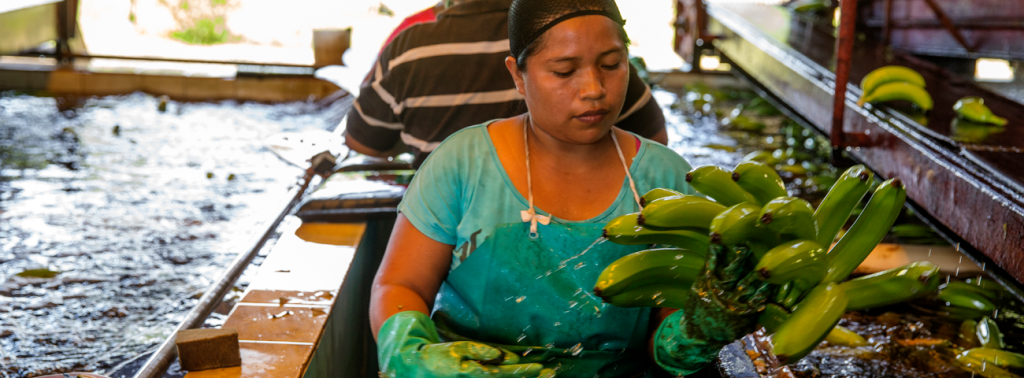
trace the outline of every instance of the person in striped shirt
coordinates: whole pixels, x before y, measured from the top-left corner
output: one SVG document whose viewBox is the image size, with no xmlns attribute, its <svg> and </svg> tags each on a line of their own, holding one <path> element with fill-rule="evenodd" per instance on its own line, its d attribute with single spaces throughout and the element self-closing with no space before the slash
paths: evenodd
<svg viewBox="0 0 1024 378">
<path fill-rule="evenodd" d="M 436 22 L 416 24 L 403 31 L 382 51 L 368 84 L 364 85 L 348 117 L 345 143 L 354 151 L 376 157 L 385 157 L 399 154 L 407 145 L 415 157 L 413 167 L 418 167 L 445 138 L 466 127 L 495 119 L 515 116 L 526 112 L 525 104 L 503 62 L 510 54 L 508 34 L 508 11 L 512 0 L 462 0 L 439 14 Z M 615 125 L 663 144 L 667 143 L 664 115 L 652 96 L 649 86 L 640 79 L 634 67 L 630 67 L 629 83 L 623 110 Z"/>
</svg>

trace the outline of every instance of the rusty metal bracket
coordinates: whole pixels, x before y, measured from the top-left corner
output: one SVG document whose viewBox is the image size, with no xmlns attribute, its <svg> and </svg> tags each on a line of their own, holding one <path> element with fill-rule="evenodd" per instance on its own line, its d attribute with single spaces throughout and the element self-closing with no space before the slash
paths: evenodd
<svg viewBox="0 0 1024 378">
<path fill-rule="evenodd" d="M 958 28 L 934 0 L 923 0 L 932 10 L 936 15 L 936 16 L 941 22 L 943 26 L 954 38 L 957 42 L 969 52 L 974 52 L 974 49 L 969 44 Z"/>
<path fill-rule="evenodd" d="M 849 79 L 855 34 L 857 0 L 840 0 L 840 13 L 839 34 L 836 46 L 836 76 L 834 92 L 833 112 L 830 136 L 830 140 L 834 150 L 852 146 L 850 142 L 856 142 L 861 138 L 848 138 L 844 130 L 844 115 L 846 104 L 846 95 Z"/>
</svg>

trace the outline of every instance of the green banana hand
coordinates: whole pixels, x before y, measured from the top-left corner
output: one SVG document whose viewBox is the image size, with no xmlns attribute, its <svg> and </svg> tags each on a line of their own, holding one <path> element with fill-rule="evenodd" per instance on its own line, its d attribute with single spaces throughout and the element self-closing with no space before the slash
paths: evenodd
<svg viewBox="0 0 1024 378">
<path fill-rule="evenodd" d="M 952 286 L 945 285 L 939 290 L 938 298 L 952 306 L 959 307 L 986 312 L 995 310 L 996 306 L 985 296 L 973 290 L 960 288 L 959 286 Z"/>
<path fill-rule="evenodd" d="M 909 101 L 925 111 L 932 109 L 933 105 L 933 100 L 926 90 L 918 86 L 904 82 L 896 82 L 882 85 L 874 90 L 869 94 L 861 98 L 858 102 L 858 106 L 863 106 L 864 103 L 874 103 L 898 100 Z"/>
<path fill-rule="evenodd" d="M 932 293 L 937 289 L 941 281 L 938 267 L 928 261 L 922 261 L 847 281 L 841 284 L 844 289 L 849 300 L 847 310 L 852 311 L 878 307 L 902 302 Z"/>
<path fill-rule="evenodd" d="M 844 290 L 838 285 L 834 283 L 822 283 L 814 288 L 798 306 L 790 316 L 771 337 L 771 346 L 774 354 L 782 364 L 793 363 L 805 356 L 826 337 L 836 325 L 845 311 L 847 304 L 847 300 Z"/>
<path fill-rule="evenodd" d="M 603 231 L 606 239 L 617 244 L 628 245 L 659 244 L 669 245 L 697 252 L 707 251 L 709 246 L 709 238 L 706 234 L 688 230 L 655 230 L 641 226 L 637 223 L 640 213 L 633 213 L 618 217 L 607 223 Z"/>
<path fill-rule="evenodd" d="M 656 188 L 651 190 L 646 193 L 641 197 L 640 202 L 641 206 L 646 206 L 646 204 L 658 199 L 668 197 L 674 197 L 683 196 L 684 194 L 680 192 L 674 190 L 662 188 Z"/>
<path fill-rule="evenodd" d="M 823 246 L 830 246 L 838 233 L 845 224 L 856 206 L 871 187 L 873 173 L 861 165 L 857 165 L 845 171 L 835 183 L 814 213 L 814 218 L 819 227 L 817 242 Z"/>
<path fill-rule="evenodd" d="M 788 195 L 783 181 L 774 169 L 763 163 L 752 161 L 740 162 L 735 168 L 732 178 L 743 189 L 754 196 L 761 203 L 767 203 L 772 200 L 779 197 L 784 197 Z"/>
<path fill-rule="evenodd" d="M 813 207 L 805 200 L 793 197 L 781 197 L 770 201 L 763 207 L 759 215 L 759 219 L 763 226 L 785 240 L 801 239 L 806 240 L 817 240 L 818 227 L 815 223 Z"/>
<path fill-rule="evenodd" d="M 962 357 L 968 356 L 983 361 L 988 364 L 1001 367 L 1024 368 L 1024 355 L 1003 350 L 980 347 L 970 349 L 962 353 L 958 356 L 958 360 Z"/>
<path fill-rule="evenodd" d="M 992 124 L 1000 126 L 1006 125 L 1007 119 L 994 115 L 990 109 L 984 105 L 984 100 L 979 97 L 965 97 L 956 102 L 953 108 L 956 113 L 962 118 L 975 122 Z"/>
<path fill-rule="evenodd" d="M 870 94 L 879 87 L 885 84 L 900 82 L 904 82 L 919 87 L 924 88 L 926 85 L 924 78 L 917 72 L 912 69 L 901 66 L 884 66 L 871 72 L 863 78 L 860 85 L 863 92 L 862 98 Z"/>
<path fill-rule="evenodd" d="M 1002 334 L 994 320 L 986 316 L 977 322 L 976 335 L 979 341 L 981 347 L 993 349 L 1003 349 L 1005 345 Z"/>
<path fill-rule="evenodd" d="M 685 301 L 686 297 L 690 293 L 689 286 L 681 287 L 669 284 L 655 283 L 657 284 L 651 284 L 608 297 L 603 297 L 604 302 L 617 307 L 629 308 L 640 307 L 651 307 L 682 308 Z"/>
<path fill-rule="evenodd" d="M 859 347 L 868 345 L 867 341 L 860 335 L 844 327 L 836 325 L 825 338 L 826 341 L 833 345 L 851 347 Z"/>
<path fill-rule="evenodd" d="M 731 206 L 745 202 L 760 204 L 753 195 L 743 190 L 737 183 L 733 181 L 731 172 L 716 166 L 703 166 L 694 169 L 686 174 L 686 181 L 698 191 L 712 198 L 716 201 L 725 206 Z"/>
<path fill-rule="evenodd" d="M 602 297 L 608 297 L 636 289 L 649 284 L 662 283 L 683 289 L 688 289 L 704 267 L 706 259 L 706 251 L 696 252 L 684 249 L 672 248 L 639 251 L 622 257 L 607 266 L 600 274 L 593 290 L 596 295 Z"/>
<path fill-rule="evenodd" d="M 754 268 L 759 278 L 770 283 L 781 284 L 796 280 L 802 280 L 809 284 L 815 285 L 823 279 L 826 271 L 827 263 L 826 252 L 820 245 L 813 241 L 807 240 L 798 240 L 784 243 L 768 251 Z"/>
<path fill-rule="evenodd" d="M 684 228 L 699 229 L 707 229 L 714 218 L 727 207 L 702 197 L 690 195 L 682 195 L 684 196 L 661 198 L 650 202 L 644 207 L 638 220 L 638 224 L 652 227 L 668 229 L 680 229 Z"/>
<path fill-rule="evenodd" d="M 862 262 L 885 235 L 892 226 L 900 213 L 906 198 L 906 191 L 900 179 L 891 179 L 880 185 L 876 190 L 860 215 L 849 230 L 828 253 L 829 264 L 825 282 L 839 282 L 845 280 L 854 269 Z"/>
</svg>

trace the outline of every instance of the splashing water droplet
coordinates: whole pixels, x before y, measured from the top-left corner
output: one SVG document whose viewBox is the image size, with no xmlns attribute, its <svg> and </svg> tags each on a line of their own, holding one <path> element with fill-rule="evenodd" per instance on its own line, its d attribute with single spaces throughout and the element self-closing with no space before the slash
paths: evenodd
<svg viewBox="0 0 1024 378">
<path fill-rule="evenodd" d="M 573 294 L 574 296 L 579 295 L 583 292 L 583 288 L 578 288 Z"/>
<path fill-rule="evenodd" d="M 677 255 L 675 257 L 676 261 L 677 260 L 681 259 L 685 257 L 685 255 L 681 254 Z"/>
<path fill-rule="evenodd" d="M 587 265 L 585 262 L 581 262 L 574 266 L 575 271 L 581 269 Z"/>
<path fill-rule="evenodd" d="M 516 299 L 516 303 L 520 303 L 526 299 L 526 296 L 521 296 L 517 298 Z"/>
<path fill-rule="evenodd" d="M 556 322 L 552 325 L 556 327 L 557 327 L 561 325 L 561 322 Z"/>
<path fill-rule="evenodd" d="M 565 353 L 568 353 L 574 356 L 576 356 L 580 354 L 583 350 L 582 344 L 580 343 L 579 343 L 565 350 Z"/>
<path fill-rule="evenodd" d="M 525 334 L 526 333 L 522 334 L 517 338 L 517 342 L 521 342 L 528 336 Z"/>
</svg>

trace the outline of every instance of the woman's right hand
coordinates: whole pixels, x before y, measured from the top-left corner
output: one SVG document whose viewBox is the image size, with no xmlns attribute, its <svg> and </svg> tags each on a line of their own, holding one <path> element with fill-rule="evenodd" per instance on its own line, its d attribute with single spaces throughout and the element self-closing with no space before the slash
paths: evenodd
<svg viewBox="0 0 1024 378">
<path fill-rule="evenodd" d="M 513 352 L 478 342 L 462 341 L 441 343 L 433 323 L 426 314 L 416 311 L 406 311 L 395 314 L 382 325 L 378 338 L 378 354 L 382 376 L 397 378 L 402 377 L 426 378 L 439 377 L 485 378 L 539 377 L 548 378 L 555 376 L 554 371 L 536 363 L 520 364 L 520 357 Z"/>
</svg>

